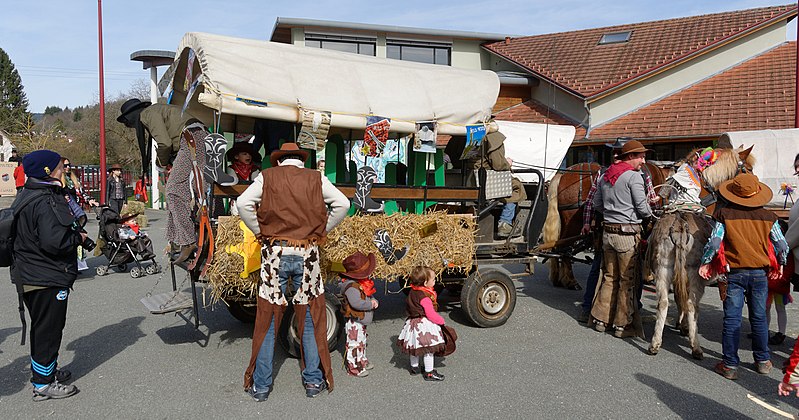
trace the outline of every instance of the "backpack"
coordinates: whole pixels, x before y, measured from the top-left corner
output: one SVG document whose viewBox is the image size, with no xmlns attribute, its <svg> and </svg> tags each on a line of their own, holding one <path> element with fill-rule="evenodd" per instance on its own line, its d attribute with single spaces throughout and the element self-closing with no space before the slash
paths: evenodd
<svg viewBox="0 0 799 420">
<path fill-rule="evenodd" d="M 10 267 L 13 262 L 13 244 L 16 236 L 15 213 L 34 201 L 34 200 L 45 195 L 45 193 L 32 193 L 18 202 L 15 201 L 12 207 L 0 210 L 0 267 Z"/>
</svg>

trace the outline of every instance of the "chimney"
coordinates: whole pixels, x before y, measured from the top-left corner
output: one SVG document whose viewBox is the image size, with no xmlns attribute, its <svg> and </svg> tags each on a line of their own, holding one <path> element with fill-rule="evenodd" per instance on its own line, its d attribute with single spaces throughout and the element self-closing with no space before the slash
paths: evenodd
<svg viewBox="0 0 799 420">
<path fill-rule="evenodd" d="M 505 44 L 508 45 L 510 44 L 511 37 L 507 36 L 505 38 Z"/>
</svg>

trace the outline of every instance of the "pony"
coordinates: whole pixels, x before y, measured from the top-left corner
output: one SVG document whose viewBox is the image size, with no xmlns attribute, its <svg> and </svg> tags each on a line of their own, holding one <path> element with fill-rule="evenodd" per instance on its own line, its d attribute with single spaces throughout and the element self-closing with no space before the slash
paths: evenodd
<svg viewBox="0 0 799 420">
<path fill-rule="evenodd" d="M 589 192 L 599 173 L 601 166 L 596 163 L 581 163 L 569 167 L 551 179 L 548 191 L 548 211 L 543 230 L 543 240 L 545 244 L 553 244 L 559 240 L 575 239 L 580 236 L 583 223 L 583 215 L 584 205 L 588 198 Z M 580 285 L 574 277 L 571 260 L 564 258 L 554 258 L 550 260 L 549 274 L 552 284 L 556 287 L 561 287 L 573 290 L 581 290 Z M 647 161 L 641 171 L 650 176 L 657 191 L 673 171 L 671 168 L 661 168 Z M 601 252 L 600 248 L 594 252 Z"/>
<path fill-rule="evenodd" d="M 705 283 L 698 273 L 704 248 L 709 239 L 713 225 L 710 216 L 715 208 L 714 204 L 706 207 L 704 211 L 681 211 L 667 208 L 663 216 L 656 222 L 649 238 L 644 267 L 649 273 L 644 273 L 645 277 L 654 277 L 657 296 L 657 316 L 652 339 L 648 350 L 650 354 L 657 355 L 662 345 L 662 336 L 669 304 L 668 297 L 670 286 L 674 291 L 674 299 L 677 306 L 679 315 L 677 323 L 682 335 L 688 336 L 693 358 L 699 360 L 703 359 L 703 352 L 699 344 L 697 329 L 699 303 L 704 293 Z M 715 149 L 717 160 L 701 172 L 702 193 L 700 198 L 713 194 L 721 183 L 735 177 L 740 171 L 750 171 L 755 161 L 750 148 L 745 150 L 741 147 L 737 149 Z M 699 148 L 688 155 L 686 162 L 691 165 L 697 161 Z"/>
</svg>

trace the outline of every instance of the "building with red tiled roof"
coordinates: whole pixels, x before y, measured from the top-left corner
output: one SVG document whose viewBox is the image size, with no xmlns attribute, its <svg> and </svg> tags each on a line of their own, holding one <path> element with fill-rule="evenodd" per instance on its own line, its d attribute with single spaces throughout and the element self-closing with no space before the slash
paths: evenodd
<svg viewBox="0 0 799 420">
<path fill-rule="evenodd" d="M 500 63 L 495 70 L 521 68 L 537 81 L 532 85 L 530 101 L 496 111 L 499 117 L 518 121 L 568 123 L 578 127 L 572 160 L 590 159 L 585 146 L 600 144 L 617 137 L 630 136 L 656 146 L 660 159 L 673 159 L 682 152 L 682 147 L 665 147 L 658 143 L 693 142 L 708 143 L 725 131 L 791 127 L 793 119 L 795 60 L 795 43 L 786 44 L 786 24 L 797 15 L 796 4 L 745 10 L 552 34 L 507 39 L 484 44 L 484 49 L 507 62 L 507 68 Z"/>
</svg>

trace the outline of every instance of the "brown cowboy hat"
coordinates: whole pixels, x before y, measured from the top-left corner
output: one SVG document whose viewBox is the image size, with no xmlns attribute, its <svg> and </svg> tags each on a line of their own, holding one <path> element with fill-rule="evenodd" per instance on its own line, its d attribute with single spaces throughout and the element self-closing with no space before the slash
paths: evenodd
<svg viewBox="0 0 799 420">
<path fill-rule="evenodd" d="M 456 341 L 458 336 L 455 330 L 451 327 L 447 325 L 442 325 L 441 328 L 442 337 L 444 338 L 445 348 L 440 350 L 434 354 L 437 356 L 444 357 L 450 355 L 455 352 L 456 348 Z"/>
<path fill-rule="evenodd" d="M 284 143 L 279 150 L 273 151 L 270 155 L 270 161 L 273 167 L 278 166 L 278 162 L 283 156 L 290 155 L 295 155 L 299 157 L 304 163 L 310 154 L 308 152 L 299 148 L 296 143 Z"/>
<path fill-rule="evenodd" d="M 631 153 L 636 153 L 648 152 L 653 151 L 644 147 L 643 144 L 636 140 L 628 140 L 623 146 L 619 155 L 622 156 Z"/>
<path fill-rule="evenodd" d="M 251 144 L 245 141 L 240 142 L 235 142 L 230 150 L 227 151 L 226 155 L 227 161 L 231 163 L 235 160 L 235 156 L 239 153 L 243 152 L 248 153 L 252 156 L 252 160 L 255 162 L 260 162 L 261 158 L 260 153 L 254 152 Z"/>
<path fill-rule="evenodd" d="M 123 166 L 122 168 L 121 164 L 113 164 L 108 170 L 109 172 L 116 169 L 121 170 L 123 170 Z"/>
<path fill-rule="evenodd" d="M 353 279 L 365 279 L 369 277 L 375 269 L 376 263 L 375 253 L 369 253 L 368 256 L 358 251 L 343 260 L 342 264 L 346 271 L 339 274 L 342 276 Z"/>
<path fill-rule="evenodd" d="M 719 191 L 724 198 L 733 203 L 746 207 L 750 207 L 754 208 L 761 207 L 771 201 L 773 194 L 772 190 L 765 184 L 759 181 L 756 175 L 749 173 L 744 173 L 738 175 L 731 180 L 726 181 L 719 186 Z"/>
</svg>

